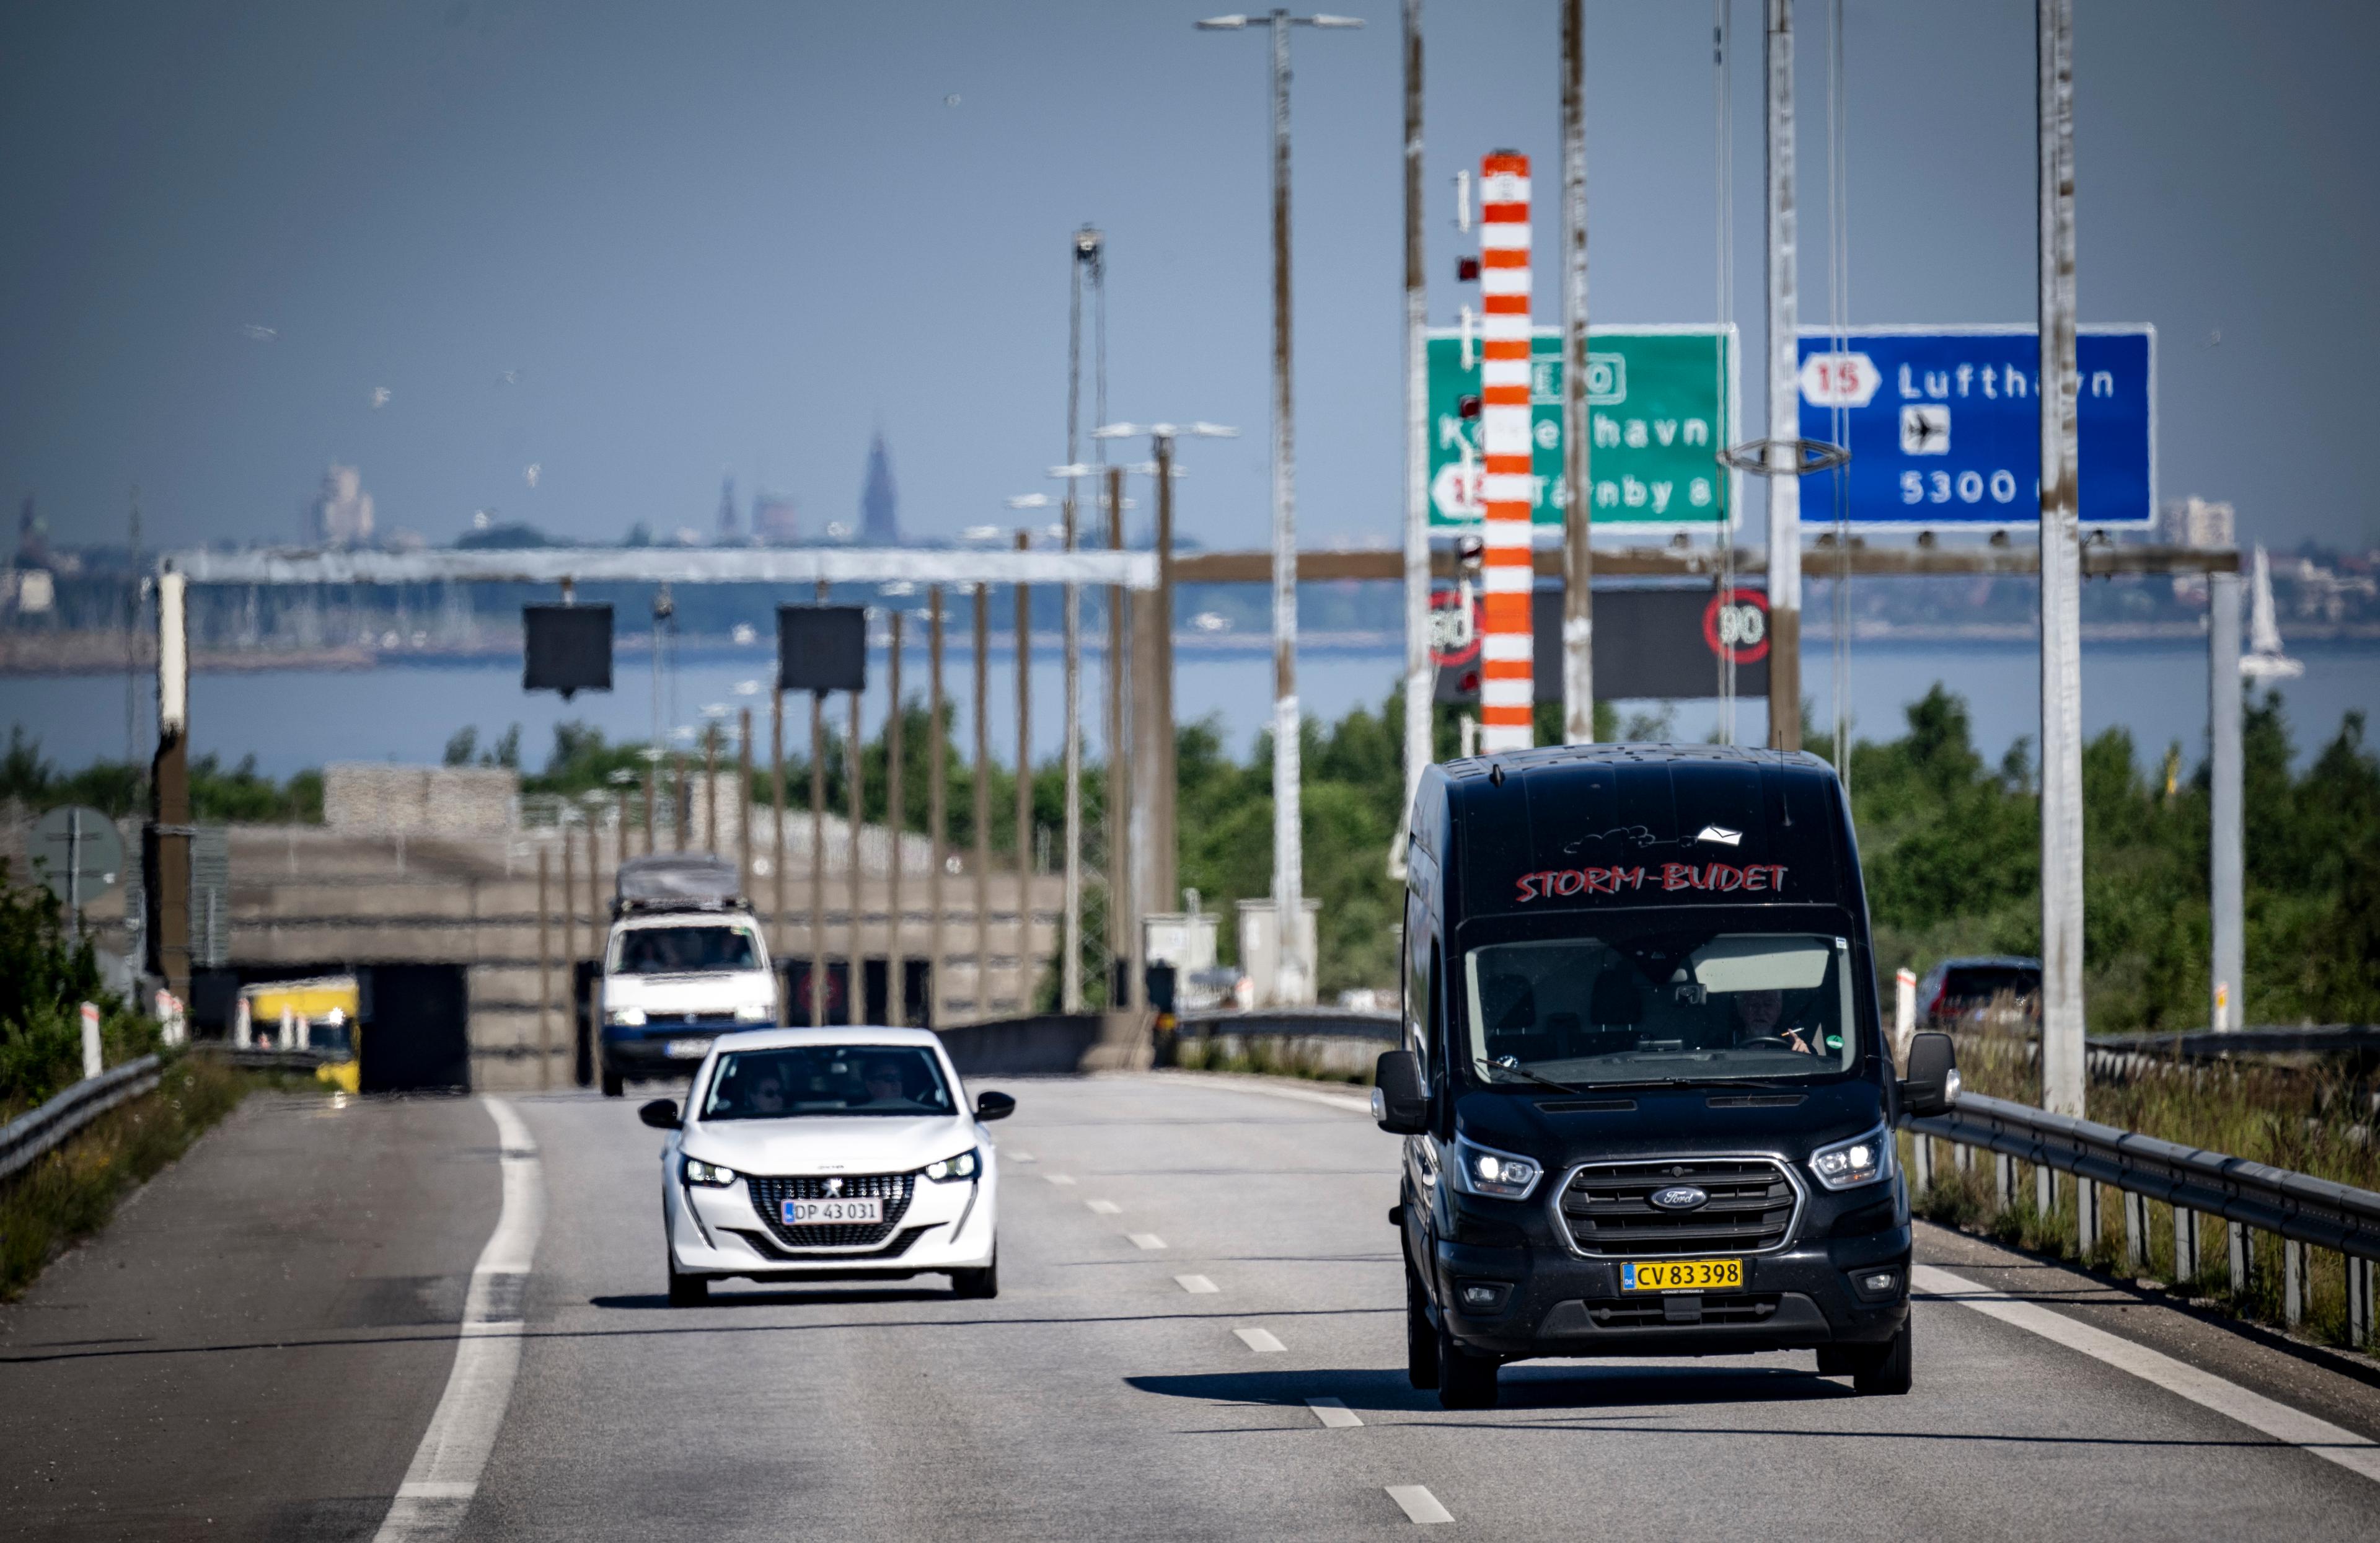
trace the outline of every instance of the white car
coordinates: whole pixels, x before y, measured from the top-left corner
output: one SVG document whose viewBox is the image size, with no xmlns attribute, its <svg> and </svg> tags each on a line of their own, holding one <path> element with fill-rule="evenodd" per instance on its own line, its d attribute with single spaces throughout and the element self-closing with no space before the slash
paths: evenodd
<svg viewBox="0 0 2380 1543">
<path fill-rule="evenodd" d="M 678 1306 L 703 1303 L 713 1280 L 895 1279 L 945 1272 L 961 1296 L 997 1295 L 996 1153 L 983 1124 L 1014 1112 L 1014 1098 L 987 1090 L 968 1108 L 963 1085 L 936 1034 L 921 1029 L 843 1027 L 772 1029 L 721 1035 L 694 1075 L 683 1112 L 673 1100 L 653 1100 L 639 1111 L 644 1123 L 670 1133 L 661 1151 L 669 1300 Z"/>
</svg>

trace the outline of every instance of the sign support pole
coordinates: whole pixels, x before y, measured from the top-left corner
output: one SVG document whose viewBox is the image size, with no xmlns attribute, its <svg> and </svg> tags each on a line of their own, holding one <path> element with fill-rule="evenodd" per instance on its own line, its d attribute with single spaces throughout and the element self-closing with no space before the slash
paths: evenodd
<svg viewBox="0 0 2380 1543">
<path fill-rule="evenodd" d="M 185 576 L 169 568 L 157 579 L 159 740 L 151 776 L 151 852 L 143 866 L 148 895 L 150 965 L 176 998 L 188 1002 L 191 971 L 190 920 L 191 838 L 188 765 L 188 638 Z"/>
<path fill-rule="evenodd" d="M 1017 903 L 1015 1011 L 1020 1014 L 1031 1012 L 1034 980 L 1032 952 L 1033 806 L 1034 795 L 1030 741 L 1030 586 L 1015 585 L 1016 640 L 1015 646 L 1017 746 L 1015 758 L 1014 812 Z M 1017 551 L 1027 550 L 1031 533 L 1021 529 L 1014 534 Z"/>
<path fill-rule="evenodd" d="M 973 712 L 972 826 L 974 859 L 973 895 L 976 917 L 973 984 L 973 1009 L 978 1021 L 990 1016 L 990 757 L 989 733 L 989 584 L 975 584 L 971 610 L 973 658 Z"/>
<path fill-rule="evenodd" d="M 905 957 L 902 935 L 905 912 L 902 891 L 904 859 L 903 835 L 905 829 L 902 716 L 904 709 L 901 671 L 904 644 L 904 613 L 896 608 L 889 612 L 890 643 L 888 672 L 891 702 L 886 733 L 887 764 L 888 905 L 888 972 L 887 1025 L 893 1027 L 906 1027 Z"/>
<path fill-rule="evenodd" d="M 2237 573 L 2209 574 L 2210 765 L 2212 829 L 2210 834 L 2211 961 L 2210 1028 L 2218 1032 L 2236 1030 L 2244 1024 L 2244 944 L 2242 806 L 2242 709 L 2240 681 L 2240 583 Z"/>
<path fill-rule="evenodd" d="M 1127 967 L 1121 992 L 1114 990 L 1117 962 L 1132 958 L 1132 940 L 1138 933 L 1133 876 L 1136 865 L 1130 839 L 1133 796 L 1129 729 L 1131 702 L 1127 687 L 1131 659 L 1127 632 L 1127 591 L 1111 586 L 1106 593 L 1108 638 L 1104 674 L 1107 690 L 1104 891 L 1106 898 L 1106 1007 L 1113 1013 L 1137 1005 L 1138 972 Z M 1123 549 L 1123 468 L 1111 465 L 1106 470 L 1107 537 L 1111 551 Z"/>
<path fill-rule="evenodd" d="M 945 630 L 942 588 L 937 584 L 929 590 L 929 821 L 931 838 L 931 867 L 929 881 L 929 930 L 927 1027 L 937 1027 L 944 1021 L 942 1007 L 947 944 L 945 916 L 945 870 L 947 845 L 947 731 L 944 686 Z"/>
<path fill-rule="evenodd" d="M 1528 748 L 1535 743 L 1533 482 L 1532 251 L 1530 246 L 1530 162 L 1524 155 L 1500 150 L 1482 158 L 1480 278 L 1483 308 L 1479 434 L 1482 447 L 1483 564 L 1480 712 L 1481 747 L 1486 753 Z"/>
<path fill-rule="evenodd" d="M 1584 113 L 1584 0 L 1565 0 L 1562 18 L 1563 216 L 1564 401 L 1564 571 L 1562 638 L 1563 742 L 1579 745 L 1594 741 L 1592 492 L 1588 389 L 1588 294 L 1586 163 Z"/>
<path fill-rule="evenodd" d="M 1404 569 L 1405 594 L 1404 806 L 1410 811 L 1424 768 L 1431 762 L 1433 747 L 1433 673 L 1430 652 L 1430 586 L 1428 526 L 1428 480 L 1426 245 L 1423 227 L 1424 50 L 1421 28 L 1423 0 L 1403 0 L 1404 96 L 1404 268 L 1406 411 Z M 1173 899 L 1161 897 L 1169 909 Z"/>
<path fill-rule="evenodd" d="M 2043 1108 L 2081 1117 L 2085 1112 L 2082 770 L 2080 709 L 2076 261 L 2072 123 L 2071 0 L 2037 0 L 2038 212 L 2041 638 L 2041 834 Z"/>
<path fill-rule="evenodd" d="M 1801 748 L 1800 615 L 1801 606 L 1797 237 L 1792 91 L 1793 71 L 1791 0 L 1768 0 L 1766 44 L 1768 418 L 1768 504 L 1767 565 L 1770 651 L 1768 747 L 1792 752 Z"/>
</svg>

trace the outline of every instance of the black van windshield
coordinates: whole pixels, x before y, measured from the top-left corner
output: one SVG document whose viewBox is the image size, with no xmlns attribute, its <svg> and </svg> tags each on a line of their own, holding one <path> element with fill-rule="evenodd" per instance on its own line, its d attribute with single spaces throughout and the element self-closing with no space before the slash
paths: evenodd
<svg viewBox="0 0 2380 1543">
<path fill-rule="evenodd" d="M 1524 1085 L 1551 1082 L 1566 1087 L 1725 1079 L 1776 1080 L 1841 1072 L 1855 1065 L 1859 1052 L 1846 939 L 1799 933 L 1665 931 L 1608 940 L 1578 937 L 1486 944 L 1466 954 L 1470 1060 L 1482 1080 Z"/>
</svg>

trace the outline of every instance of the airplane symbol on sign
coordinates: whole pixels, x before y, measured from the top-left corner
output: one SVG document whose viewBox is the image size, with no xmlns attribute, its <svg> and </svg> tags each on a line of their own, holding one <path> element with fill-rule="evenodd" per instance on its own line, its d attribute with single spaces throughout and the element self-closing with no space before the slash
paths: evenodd
<svg viewBox="0 0 2380 1543">
<path fill-rule="evenodd" d="M 1949 454 L 1950 433 L 1950 410 L 1947 404 L 1903 405 L 1900 422 L 1900 447 L 1903 454 L 1942 456 Z"/>
</svg>

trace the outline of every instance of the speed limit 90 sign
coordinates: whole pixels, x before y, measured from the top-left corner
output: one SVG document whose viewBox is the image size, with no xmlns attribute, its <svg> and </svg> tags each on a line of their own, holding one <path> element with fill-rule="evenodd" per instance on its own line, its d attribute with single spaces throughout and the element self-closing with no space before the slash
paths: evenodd
<svg viewBox="0 0 2380 1543">
<path fill-rule="evenodd" d="M 1769 650 L 1768 614 L 1764 592 L 1742 589 L 1714 593 L 1703 613 L 1704 638 L 1713 655 L 1741 665 L 1755 663 L 1766 659 Z"/>
</svg>

